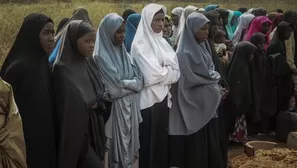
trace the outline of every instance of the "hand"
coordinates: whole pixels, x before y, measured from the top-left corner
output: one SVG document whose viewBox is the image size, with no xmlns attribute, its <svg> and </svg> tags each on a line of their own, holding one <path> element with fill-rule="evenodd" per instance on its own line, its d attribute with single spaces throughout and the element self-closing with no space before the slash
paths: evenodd
<svg viewBox="0 0 297 168">
<path fill-rule="evenodd" d="M 229 60 L 229 56 L 227 52 L 226 53 L 226 54 L 221 57 L 223 62 L 228 62 Z"/>
</svg>

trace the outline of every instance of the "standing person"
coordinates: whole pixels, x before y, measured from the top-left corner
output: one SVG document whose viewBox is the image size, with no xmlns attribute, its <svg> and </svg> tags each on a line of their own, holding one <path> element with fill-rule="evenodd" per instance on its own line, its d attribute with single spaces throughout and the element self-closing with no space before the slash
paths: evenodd
<svg viewBox="0 0 297 168">
<path fill-rule="evenodd" d="M 268 52 L 269 56 L 273 56 L 275 54 L 281 54 L 277 57 L 279 58 L 274 59 L 277 67 L 284 67 L 280 69 L 282 71 L 276 71 L 275 73 L 278 91 L 278 112 L 283 111 L 285 111 L 289 109 L 289 104 L 292 94 L 292 71 L 288 63 L 286 62 L 287 58 L 287 53 L 285 43 L 286 40 L 289 40 L 290 37 L 293 29 L 291 24 L 286 22 L 281 22 L 277 27 L 276 33 L 275 33 L 267 52 Z"/>
<path fill-rule="evenodd" d="M 255 94 L 254 85 L 254 81 L 251 67 L 253 58 L 253 55 L 257 48 L 252 43 L 245 41 L 238 43 L 235 48 L 232 59 L 229 65 L 228 74 L 229 80 L 230 92 L 227 99 L 229 107 L 227 120 L 226 121 L 230 126 L 228 129 L 228 133 L 235 132 L 231 135 L 233 141 L 240 143 L 245 143 L 248 139 L 247 127 L 246 120 L 246 116 L 252 112 L 254 105 L 254 101 L 253 97 Z"/>
<path fill-rule="evenodd" d="M 104 104 L 101 100 L 101 95 L 97 95 L 96 93 L 104 89 L 98 90 L 100 85 L 92 77 L 87 65 L 87 58 L 92 56 L 94 48 L 94 43 L 96 35 L 94 28 L 87 22 L 77 20 L 75 21 L 71 21 L 61 36 L 62 40 L 60 51 L 53 66 L 53 79 L 57 111 L 59 115 L 59 142 L 58 161 L 57 168 L 102 168 L 102 162 L 104 155 L 105 148 L 104 145 L 105 138 L 104 133 L 104 123 L 102 115 L 104 111 Z"/>
<path fill-rule="evenodd" d="M 274 19 L 270 19 L 272 23 L 269 29 L 268 34 L 269 34 L 281 23 L 284 19 L 284 15 L 281 13 L 276 13 L 274 17 L 272 18 Z"/>
<path fill-rule="evenodd" d="M 253 14 L 247 13 L 245 13 L 239 17 L 238 21 L 238 25 L 234 33 L 232 40 L 233 44 L 236 45 L 237 43 L 242 41 L 245 34 L 248 28 L 251 21 L 252 21 L 255 16 Z"/>
<path fill-rule="evenodd" d="M 171 92 L 172 94 L 172 107 L 169 114 L 170 156 L 170 167 L 189 168 L 193 167 L 206 168 L 224 168 L 220 146 L 219 132 L 217 124 L 213 119 L 218 117 L 217 110 L 221 100 L 221 89 L 218 83 L 220 79 L 220 74 L 215 71 L 215 67 L 212 61 L 211 51 L 207 40 L 209 32 L 209 21 L 203 14 L 197 13 L 192 13 L 187 19 L 177 50 L 178 59 L 181 70 L 181 76 L 178 82 L 172 86 Z"/>
<path fill-rule="evenodd" d="M 214 10 L 220 14 L 220 20 L 219 29 L 223 30 L 227 33 L 226 27 L 224 27 L 228 24 L 229 12 L 228 10 L 220 8 L 218 8 Z M 227 36 L 226 38 L 228 38 Z"/>
<path fill-rule="evenodd" d="M 128 18 L 130 15 L 137 13 L 135 11 L 131 9 L 128 9 L 124 11 L 122 15 L 122 17 L 126 22 Z"/>
<path fill-rule="evenodd" d="M 164 22 L 166 10 L 164 6 L 152 3 L 146 6 L 142 11 L 141 15 L 142 17 L 132 44 L 131 54 L 135 59 L 144 77 L 144 87 L 140 94 L 140 107 L 143 121 L 140 125 L 140 168 L 163 168 L 168 167 L 168 133 L 169 109 L 172 104 L 170 99 L 171 97 L 169 90 L 171 88 L 171 84 L 175 83 L 179 79 L 180 73 L 177 58 L 175 52 L 162 36 L 162 31 L 164 27 Z"/>
<path fill-rule="evenodd" d="M 177 45 L 178 43 L 179 38 L 183 30 L 186 23 L 187 17 L 192 13 L 199 10 L 198 9 L 198 8 L 194 6 L 188 5 L 190 6 L 185 7 L 183 12 L 181 18 L 179 22 L 179 26 L 180 28 L 178 32 L 176 44 Z M 175 46 L 175 50 L 176 48 L 177 46 Z"/>
<path fill-rule="evenodd" d="M 1 141 L 0 146 L 1 150 L 0 151 L 0 168 L 27 168 L 26 159 L 26 146 L 24 138 L 22 120 L 15 101 L 13 93 L 13 89 L 10 84 L 7 83 L 0 78 L 0 137 Z"/>
<path fill-rule="evenodd" d="M 181 28 L 179 23 L 181 19 L 182 13 L 183 15 L 184 9 L 181 7 L 177 7 L 173 9 L 171 13 L 171 18 L 173 25 L 172 29 L 173 31 L 172 37 L 171 38 L 171 42 L 172 46 L 175 46 L 177 43 L 177 39 L 178 33 Z"/>
<path fill-rule="evenodd" d="M 128 18 L 126 22 L 126 28 L 125 45 L 126 49 L 128 53 L 130 53 L 131 47 L 136 31 L 141 18 L 140 14 L 131 14 Z"/>
<path fill-rule="evenodd" d="M 220 75 L 221 77 L 219 83 L 222 89 L 222 99 L 217 111 L 218 111 L 218 125 L 220 129 L 219 136 L 220 134 L 220 148 L 222 153 L 222 157 L 224 168 L 227 168 L 228 158 L 228 148 L 227 150 L 229 140 L 225 130 L 226 130 L 224 120 L 224 113 L 223 109 L 224 101 L 228 94 L 229 90 L 228 80 L 227 77 L 226 72 L 218 55 L 215 48 L 214 37 L 214 36 L 218 30 L 219 18 L 220 16 L 218 12 L 214 11 L 210 11 L 205 13 L 205 15 L 210 21 L 210 26 L 208 38 L 207 40 L 209 44 L 211 52 L 212 58 L 213 64 L 214 62 L 215 69 Z M 227 53 L 222 57 L 228 57 Z"/>
<path fill-rule="evenodd" d="M 52 168 L 56 167 L 55 163 L 56 155 L 55 119 L 55 117 L 50 72 L 48 64 L 48 54 L 52 51 L 54 44 L 54 25 L 52 20 L 46 15 L 34 13 L 29 15 L 25 18 L 12 47 L 2 67 L 0 75 L 3 79 L 12 85 L 17 106 L 19 108 L 23 123 L 27 154 L 27 163 L 29 168 Z"/>
<path fill-rule="evenodd" d="M 266 35 L 266 40 L 265 49 L 267 49 L 269 44 L 271 40 L 268 34 L 269 28 L 270 27 L 272 23 L 267 16 L 259 16 L 257 17 L 256 17 L 251 21 L 250 26 L 244 37 L 244 41 L 249 41 L 254 33 L 259 32 L 260 32 Z"/>
<path fill-rule="evenodd" d="M 105 162 L 109 165 L 104 167 L 121 168 L 127 168 L 138 167 L 138 162 L 140 145 L 139 140 L 139 123 L 142 122 L 139 105 L 139 93 L 143 87 L 143 77 L 135 62 L 127 52 L 123 43 L 125 36 L 125 24 L 123 18 L 113 12 L 104 17 L 99 26 L 97 34 L 94 54 L 94 58 L 99 68 L 101 78 L 106 88 L 109 99 L 112 103 L 111 114 L 105 126 L 107 142 L 106 143 L 107 152 L 108 156 L 105 157 Z"/>
<path fill-rule="evenodd" d="M 171 47 L 172 45 L 172 44 L 170 40 L 170 39 L 172 32 L 172 23 L 170 18 L 167 14 L 165 17 L 165 23 L 163 31 L 163 37 L 170 45 Z"/>
</svg>

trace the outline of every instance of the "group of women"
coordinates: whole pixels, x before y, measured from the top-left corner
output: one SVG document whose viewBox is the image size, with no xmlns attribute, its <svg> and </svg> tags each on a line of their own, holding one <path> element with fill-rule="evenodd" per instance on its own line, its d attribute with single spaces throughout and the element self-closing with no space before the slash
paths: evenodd
<svg viewBox="0 0 297 168">
<path fill-rule="evenodd" d="M 0 155 L 5 157 L 7 167 L 36 168 L 138 168 L 227 168 L 227 149 L 229 137 L 238 142 L 246 141 L 249 135 L 269 130 L 278 112 L 289 108 L 289 101 L 292 95 L 291 84 L 293 71 L 287 64 L 288 48 L 293 49 L 294 41 L 286 45 L 285 41 L 291 39 L 297 18 L 297 13 L 288 10 L 285 14 L 275 13 L 267 18 L 265 9 L 261 8 L 249 10 L 242 8 L 236 11 L 222 9 L 217 5 L 210 5 L 204 9 L 191 6 L 185 8 L 179 7 L 172 10 L 171 17 L 166 15 L 166 7 L 153 3 L 145 6 L 140 15 L 132 10 L 125 11 L 122 17 L 115 13 L 111 13 L 105 16 L 96 31 L 85 8 L 80 7 L 75 10 L 72 17 L 62 19 L 55 34 L 53 20 L 44 14 L 30 14 L 25 18 L 12 47 L 1 69 L 0 98 L 0 138 L 8 139 L 0 144 Z M 1 124 L 3 114 L 5 123 Z"/>
</svg>

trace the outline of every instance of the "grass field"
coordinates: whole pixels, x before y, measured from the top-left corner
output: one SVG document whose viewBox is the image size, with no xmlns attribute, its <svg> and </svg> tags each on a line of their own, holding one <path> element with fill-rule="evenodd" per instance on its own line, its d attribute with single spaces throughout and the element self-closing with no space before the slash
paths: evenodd
<svg viewBox="0 0 297 168">
<path fill-rule="evenodd" d="M 98 2 L 94 1 L 90 2 L 86 0 L 72 0 L 75 2 L 69 3 L 62 3 L 56 2 L 52 0 L 45 0 L 44 2 L 36 4 L 0 4 L 0 22 L 1 20 L 0 29 L 0 67 L 10 48 L 13 42 L 24 17 L 30 13 L 37 12 L 43 13 L 51 17 L 57 25 L 62 17 L 70 17 L 72 13 L 74 8 L 78 6 L 83 6 L 87 8 L 89 12 L 92 21 L 94 25 L 98 25 L 100 21 L 105 15 L 109 13 L 114 12 L 121 14 L 125 9 L 130 8 L 140 12 L 145 4 L 143 3 L 116 3 Z M 276 0 L 240 0 L 243 2 L 239 4 L 239 0 L 230 0 L 225 4 L 220 4 L 220 6 L 229 9 L 236 9 L 243 6 L 248 8 L 253 7 L 264 7 L 270 11 L 274 10 L 277 8 L 281 8 L 285 10 L 290 9 L 297 9 L 296 2 L 288 2 L 293 0 L 285 0 L 286 4 Z M 199 7 L 205 7 L 208 3 L 203 3 L 185 2 L 182 1 L 178 2 L 159 2 L 167 7 L 168 11 L 171 11 L 174 7 L 179 6 L 185 6 L 190 4 Z M 212 3 L 215 1 L 211 1 Z"/>
</svg>

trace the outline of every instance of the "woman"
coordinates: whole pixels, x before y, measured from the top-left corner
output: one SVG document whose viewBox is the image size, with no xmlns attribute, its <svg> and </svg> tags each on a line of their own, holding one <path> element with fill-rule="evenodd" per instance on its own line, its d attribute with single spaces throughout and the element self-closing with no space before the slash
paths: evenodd
<svg viewBox="0 0 297 168">
<path fill-rule="evenodd" d="M 170 167 L 176 167 L 185 168 L 189 167 L 214 168 L 224 168 L 221 154 L 218 127 L 212 118 L 217 118 L 217 109 L 221 100 L 221 89 L 218 83 L 220 79 L 219 73 L 215 71 L 215 67 L 212 61 L 211 51 L 207 41 L 209 30 L 209 20 L 203 15 L 199 13 L 194 13 L 189 15 L 177 49 L 177 53 L 179 64 L 181 68 L 181 76 L 178 83 L 174 84 L 171 90 L 172 96 L 172 107 L 169 114 L 170 155 Z"/>
<path fill-rule="evenodd" d="M 285 111 L 289 109 L 289 102 L 291 98 L 292 94 L 292 71 L 287 62 L 286 63 L 287 58 L 287 54 L 285 45 L 285 41 L 289 39 L 291 35 L 293 30 L 291 24 L 286 22 L 283 22 L 278 25 L 276 30 L 277 32 L 275 33 L 267 52 L 272 59 L 273 61 L 274 76 L 276 77 L 277 86 L 278 90 L 278 112 L 281 111 Z"/>
<path fill-rule="evenodd" d="M 114 13 L 112 13 L 105 16 L 101 22 L 97 33 L 94 56 L 96 63 L 99 68 L 101 78 L 106 88 L 109 99 L 112 103 L 111 114 L 105 126 L 107 140 L 106 145 L 108 155 L 105 159 L 105 164 L 108 159 L 108 167 L 117 168 L 131 168 L 135 166 L 138 167 L 139 150 L 140 146 L 139 141 L 139 123 L 142 122 L 139 105 L 139 93 L 143 87 L 143 78 L 137 66 L 127 52 L 123 43 L 125 36 L 125 24 L 123 18 Z"/>
<path fill-rule="evenodd" d="M 284 18 L 284 14 L 280 13 L 277 13 L 273 19 L 272 21 L 271 19 L 272 23 L 269 29 L 268 34 L 269 34 L 273 31 L 274 31 L 275 28 L 282 22 Z"/>
<path fill-rule="evenodd" d="M 231 62 L 229 65 L 228 73 L 229 81 L 230 91 L 227 102 L 228 100 L 229 113 L 228 113 L 225 121 L 229 125 L 228 129 L 228 133 L 233 133 L 231 136 L 232 140 L 239 143 L 243 143 L 247 141 L 247 135 L 246 116 L 250 114 L 253 109 L 255 100 L 253 97 L 255 92 L 254 87 L 254 82 L 252 70 L 252 65 L 253 55 L 257 48 L 252 43 L 244 41 L 245 42 L 240 42 L 236 45 Z M 234 132 L 232 131 L 234 127 Z"/>
<path fill-rule="evenodd" d="M 64 26 L 57 31 L 55 37 L 55 49 L 54 47 L 53 51 L 49 57 L 49 59 L 48 59 L 51 66 L 53 64 L 55 60 L 57 55 L 60 48 L 60 46 L 62 42 L 60 38 L 61 35 L 66 28 L 68 26 L 71 21 L 76 20 L 82 20 L 87 22 L 91 24 L 92 26 L 92 23 L 89 17 L 88 11 L 84 8 L 83 7 L 79 7 L 75 9 L 73 14 L 71 18 L 70 19 L 69 18 L 65 24 L 64 22 Z"/>
<path fill-rule="evenodd" d="M 126 31 L 125 46 L 128 53 L 130 53 L 132 42 L 134 38 L 138 25 L 140 21 L 141 17 L 139 14 L 131 14 L 128 18 L 126 22 Z"/>
<path fill-rule="evenodd" d="M 253 14 L 247 13 L 245 13 L 239 17 L 238 21 L 238 25 L 234 33 L 232 40 L 234 45 L 238 44 L 237 43 L 242 41 L 245 34 L 248 28 L 250 23 L 253 19 L 255 16 Z"/>
<path fill-rule="evenodd" d="M 266 41 L 266 37 L 263 33 L 257 32 L 252 37 L 250 41 L 253 44 L 257 47 L 252 62 L 254 85 L 253 84 L 254 92 L 254 103 L 253 113 L 247 114 L 247 122 L 248 130 L 249 134 L 258 133 L 267 133 L 269 130 L 269 121 L 271 117 L 276 114 L 277 110 L 277 90 L 275 84 L 275 80 L 273 77 L 270 61 L 267 57 L 267 54 L 264 48 Z"/>
<path fill-rule="evenodd" d="M 218 122 L 220 129 L 220 134 L 219 132 L 220 138 L 220 147 L 222 154 L 222 158 L 224 167 L 227 168 L 228 158 L 228 150 L 227 150 L 229 138 L 226 134 L 225 128 L 224 117 L 224 113 L 223 109 L 224 99 L 227 97 L 229 88 L 226 72 L 218 55 L 215 48 L 214 39 L 214 35 L 218 30 L 219 18 L 220 16 L 218 12 L 214 11 L 210 11 L 205 13 L 205 15 L 210 21 L 210 28 L 208 38 L 208 42 L 210 47 L 212 58 L 213 64 L 214 62 L 215 69 L 220 75 L 221 77 L 219 83 L 219 84 L 222 88 L 222 100 L 218 109 Z M 227 53 L 222 57 L 227 57 L 228 59 L 228 57 Z"/>
<path fill-rule="evenodd" d="M 178 33 L 181 28 L 179 23 L 182 15 L 184 11 L 184 8 L 180 7 L 177 7 L 173 9 L 171 13 L 171 18 L 173 25 L 172 29 L 173 31 L 172 37 L 171 38 L 171 42 L 174 47 L 176 45 L 176 41 Z"/>
<path fill-rule="evenodd" d="M 238 25 L 238 18 L 243 14 L 238 11 L 227 10 L 229 11 L 228 22 L 229 23 L 225 25 L 225 29 L 227 30 L 228 39 L 231 40 L 232 40 L 234 33 Z"/>
<path fill-rule="evenodd" d="M 172 25 L 170 17 L 167 15 L 165 17 L 165 23 L 163 31 L 163 38 L 168 42 L 171 47 L 172 45 L 170 39 L 172 32 Z"/>
<path fill-rule="evenodd" d="M 94 48 L 94 42 L 96 35 L 94 28 L 87 22 L 81 20 L 77 20 L 69 23 L 65 30 L 61 36 L 62 43 L 55 62 L 53 66 L 53 76 L 56 105 L 59 116 L 59 142 L 58 161 L 57 168 L 101 168 L 105 149 L 104 145 L 105 141 L 104 130 L 104 123 L 102 115 L 104 111 L 104 103 L 101 99 L 102 95 L 96 94 L 103 91 L 102 86 L 99 90 L 100 83 L 91 76 L 91 72 L 87 66 L 87 58 L 92 56 Z"/>
<path fill-rule="evenodd" d="M 51 168 L 55 167 L 56 150 L 55 123 L 55 118 L 50 72 L 47 59 L 49 54 L 52 50 L 54 45 L 54 25 L 52 20 L 46 15 L 34 13 L 29 15 L 25 18 L 12 47 L 2 67 L 0 75 L 3 79 L 12 85 L 16 102 L 22 118 L 27 151 L 27 163 L 29 168 L 40 168 L 41 164 L 43 168 Z"/>
<path fill-rule="evenodd" d="M 14 99 L 13 90 L 11 86 L 0 78 L 0 137 L 1 141 L 0 146 L 1 150 L 0 151 L 0 167 L 5 168 L 27 168 L 26 159 L 26 147 L 24 138 L 22 120 Z"/>
<path fill-rule="evenodd" d="M 267 48 L 270 43 L 270 39 L 268 34 L 269 28 L 270 27 L 272 23 L 269 19 L 268 17 L 264 16 L 257 16 L 259 17 L 255 17 L 250 24 L 249 28 L 245 35 L 244 40 L 245 41 L 249 41 L 254 33 L 259 32 L 260 32 L 266 35 L 266 40 L 265 49 L 267 49 Z"/>
<path fill-rule="evenodd" d="M 226 27 L 225 27 L 228 23 L 229 15 L 229 11 L 221 8 L 218 8 L 214 10 L 220 14 L 220 22 L 219 29 L 223 30 L 227 33 Z"/>
<path fill-rule="evenodd" d="M 140 107 L 143 121 L 140 125 L 140 168 L 151 168 L 168 167 L 168 121 L 169 109 L 171 105 L 169 89 L 171 88 L 171 84 L 175 83 L 179 79 L 180 73 L 176 55 L 174 51 L 162 36 L 162 31 L 164 24 L 165 15 L 166 11 L 164 6 L 156 4 L 148 4 L 142 11 L 141 15 L 142 17 L 132 44 L 131 54 L 135 59 L 144 77 L 144 87 L 140 94 Z"/>
<path fill-rule="evenodd" d="M 177 39 L 175 44 L 177 44 L 174 47 L 174 49 L 176 49 L 178 42 L 180 36 L 182 32 L 186 21 L 188 16 L 192 13 L 198 10 L 198 8 L 194 6 L 187 6 L 184 10 L 182 14 L 181 18 L 179 22 L 179 26 L 180 28 L 177 35 Z"/>
</svg>

